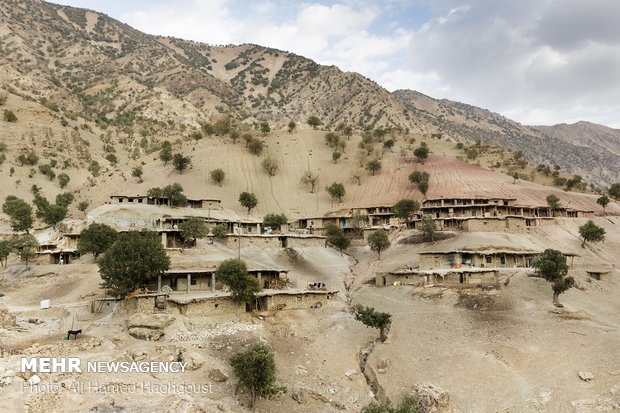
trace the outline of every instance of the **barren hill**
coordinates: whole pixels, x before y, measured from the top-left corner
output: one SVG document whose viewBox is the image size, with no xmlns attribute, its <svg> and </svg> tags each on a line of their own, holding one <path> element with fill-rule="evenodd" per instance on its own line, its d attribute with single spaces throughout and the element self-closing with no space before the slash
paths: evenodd
<svg viewBox="0 0 620 413">
<path fill-rule="evenodd" d="M 459 139 L 474 141 L 479 140 L 516 151 L 523 151 L 525 159 L 534 164 L 560 165 L 567 172 L 579 175 L 599 185 L 605 186 L 620 180 L 620 156 L 617 149 L 620 144 L 617 131 L 603 126 L 589 123 L 580 123 L 564 127 L 560 125 L 549 127 L 527 126 L 511 120 L 491 111 L 462 103 L 444 99 L 437 100 L 417 92 L 408 90 L 399 90 L 394 93 L 414 115 L 435 126 L 436 130 Z"/>
</svg>

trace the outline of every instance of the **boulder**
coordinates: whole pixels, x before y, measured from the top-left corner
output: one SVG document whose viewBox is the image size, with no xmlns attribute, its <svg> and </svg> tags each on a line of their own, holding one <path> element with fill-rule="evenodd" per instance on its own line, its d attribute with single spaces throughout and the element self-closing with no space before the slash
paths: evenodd
<svg viewBox="0 0 620 413">
<path fill-rule="evenodd" d="M 164 335 L 164 331 L 147 328 L 130 328 L 128 332 L 132 336 L 136 338 L 148 341 L 156 341 L 160 339 Z"/>
<path fill-rule="evenodd" d="M 186 369 L 190 371 L 196 370 L 200 368 L 204 363 L 205 361 L 203 356 L 196 352 L 190 352 L 192 353 L 184 354 L 183 356 L 183 360 L 187 362 L 187 364 Z"/>
<path fill-rule="evenodd" d="M 41 378 L 40 377 L 36 375 L 32 375 L 27 381 L 30 386 L 36 385 L 40 383 L 41 382 Z"/>
<path fill-rule="evenodd" d="M 579 372 L 578 375 L 580 379 L 587 382 L 593 379 L 594 379 L 594 375 L 590 372 Z"/>
<path fill-rule="evenodd" d="M 217 368 L 218 369 L 213 369 L 209 370 L 209 374 L 208 375 L 211 380 L 218 382 L 224 382 L 228 380 L 228 377 L 221 369 Z"/>
<path fill-rule="evenodd" d="M 0 305 L 0 327 L 4 328 L 9 327 L 16 326 L 16 316 L 14 313 L 10 313 L 4 305 Z"/>
<path fill-rule="evenodd" d="M 141 328 L 160 329 L 164 329 L 174 322 L 175 318 L 169 314 L 150 314 L 136 313 L 129 317 L 127 321 L 127 327 L 131 329 L 132 328 Z"/>
<path fill-rule="evenodd" d="M 297 403 L 302 404 L 306 403 L 308 400 L 308 394 L 306 390 L 302 388 L 294 388 L 292 392 L 291 391 L 291 396 Z"/>
<path fill-rule="evenodd" d="M 450 401 L 450 396 L 448 392 L 435 385 L 428 383 L 418 383 L 413 386 L 412 394 L 418 401 L 417 408 L 420 413 L 433 413 L 445 411 L 449 409 Z"/>
</svg>

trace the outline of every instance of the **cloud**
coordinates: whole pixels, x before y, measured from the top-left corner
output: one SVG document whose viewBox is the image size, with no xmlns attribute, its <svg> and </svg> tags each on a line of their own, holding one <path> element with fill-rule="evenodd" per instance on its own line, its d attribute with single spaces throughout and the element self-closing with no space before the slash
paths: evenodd
<svg viewBox="0 0 620 413">
<path fill-rule="evenodd" d="M 617 17 L 620 13 L 620 3 L 615 1 L 594 0 L 588 3 L 576 0 L 522 0 L 518 2 L 499 2 L 492 0 L 474 0 L 466 7 L 459 6 L 463 3 L 457 0 L 445 3 L 445 10 L 440 16 L 429 21 L 412 36 L 410 54 L 416 58 L 410 61 L 408 69 L 415 74 L 436 73 L 438 79 L 419 91 L 435 97 L 444 97 L 477 105 L 502 113 L 525 123 L 547 123 L 572 122 L 585 119 L 614 125 L 620 116 L 617 103 L 620 96 L 620 84 L 617 80 L 620 72 L 620 27 L 617 23 Z"/>
</svg>

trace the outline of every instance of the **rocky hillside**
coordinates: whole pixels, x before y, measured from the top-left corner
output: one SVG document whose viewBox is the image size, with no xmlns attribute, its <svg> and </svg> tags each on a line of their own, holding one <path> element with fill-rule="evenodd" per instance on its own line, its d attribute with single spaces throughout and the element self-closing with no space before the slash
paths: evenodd
<svg viewBox="0 0 620 413">
<path fill-rule="evenodd" d="M 324 129 L 331 130 L 343 122 L 358 130 L 388 128 L 403 138 L 403 149 L 411 137 L 427 139 L 433 134 L 459 141 L 484 141 L 516 151 L 521 149 L 531 164 L 561 165 L 563 171 L 580 174 L 587 180 L 603 186 L 618 180 L 618 154 L 600 153 L 549 136 L 482 109 L 449 101 L 438 101 L 412 91 L 399 91 L 392 94 L 359 74 L 343 72 L 335 67 L 322 66 L 308 59 L 286 52 L 254 45 L 214 46 L 172 38 L 147 35 L 100 13 L 33 0 L 5 0 L 0 11 L 0 86 L 9 92 L 8 110 L 17 110 L 17 118 L 30 122 L 6 129 L 4 138 L 12 139 L 9 148 L 23 154 L 40 145 L 39 136 L 48 136 L 47 157 L 58 156 L 78 168 L 91 168 L 93 160 L 106 167 L 110 156 L 110 165 L 127 173 L 128 163 L 145 162 L 144 157 L 156 151 L 164 138 L 176 144 L 212 133 L 208 125 L 223 119 L 230 120 L 230 129 L 256 133 L 261 122 L 268 121 L 272 129 L 282 129 L 292 120 L 301 128 L 310 128 L 306 121 L 311 115 L 320 117 Z M 61 147 L 71 140 L 76 144 L 65 150 Z"/>
<path fill-rule="evenodd" d="M 438 131 L 458 138 L 470 140 L 479 140 L 515 151 L 523 150 L 524 156 L 531 164 L 558 165 L 567 172 L 580 175 L 586 179 L 599 185 L 605 186 L 620 180 L 620 155 L 618 151 L 620 144 L 620 132 L 612 129 L 585 122 L 572 125 L 558 125 L 549 127 L 527 126 L 511 120 L 493 112 L 470 105 L 446 100 L 437 100 L 417 92 L 408 90 L 398 90 L 393 93 L 415 116 L 436 127 Z"/>
</svg>

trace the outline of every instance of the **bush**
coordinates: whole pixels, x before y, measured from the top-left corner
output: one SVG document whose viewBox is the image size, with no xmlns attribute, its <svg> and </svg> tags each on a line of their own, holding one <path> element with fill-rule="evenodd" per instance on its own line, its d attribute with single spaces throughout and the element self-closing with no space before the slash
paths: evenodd
<svg viewBox="0 0 620 413">
<path fill-rule="evenodd" d="M 58 181 L 61 188 L 65 188 L 69 182 L 70 181 L 70 177 L 65 173 L 62 173 L 58 175 Z"/>
<path fill-rule="evenodd" d="M 16 122 L 17 120 L 17 118 L 14 112 L 10 110 L 6 109 L 8 110 L 4 110 L 4 120 L 8 122 Z"/>
<path fill-rule="evenodd" d="M 278 161 L 272 158 L 267 158 L 265 159 L 264 159 L 262 164 L 264 169 L 268 172 L 269 176 L 275 176 L 279 170 L 279 166 Z"/>
<path fill-rule="evenodd" d="M 220 239 L 225 238 L 228 233 L 227 228 L 222 224 L 218 224 L 213 228 L 211 232 L 215 238 L 216 238 Z"/>
<path fill-rule="evenodd" d="M 262 153 L 264 146 L 262 142 L 260 140 L 256 139 L 252 139 L 248 144 L 248 148 L 250 152 L 256 155 L 260 155 Z"/>
<path fill-rule="evenodd" d="M 211 179 L 215 182 L 221 187 L 222 183 L 225 178 L 225 173 L 222 169 L 218 168 L 219 169 L 212 170 L 210 174 L 211 175 Z"/>
</svg>

